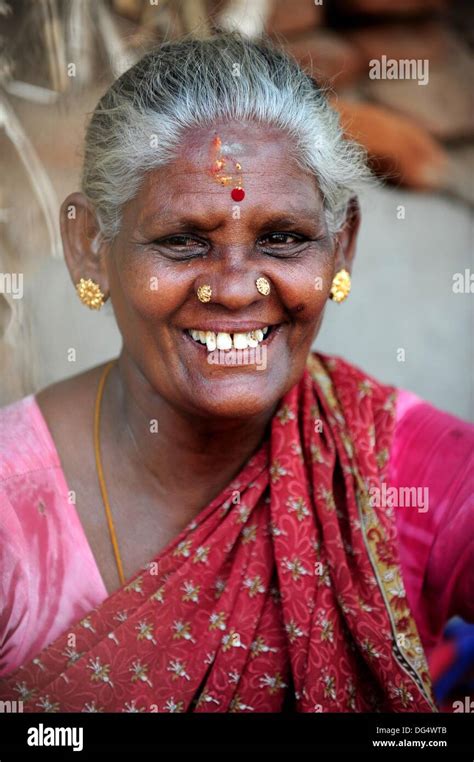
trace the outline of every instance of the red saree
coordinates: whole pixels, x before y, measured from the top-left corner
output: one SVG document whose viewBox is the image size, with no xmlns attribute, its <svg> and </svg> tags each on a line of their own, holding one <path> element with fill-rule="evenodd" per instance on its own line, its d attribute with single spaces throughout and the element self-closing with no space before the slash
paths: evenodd
<svg viewBox="0 0 474 762">
<path fill-rule="evenodd" d="M 311 354 L 303 378 L 284 396 L 272 421 L 270 436 L 227 488 L 143 570 L 35 658 L 0 683 L 0 698 L 24 700 L 24 711 L 271 712 L 436 711 L 423 651 L 406 598 L 399 565 L 393 509 L 371 507 L 368 490 L 384 482 L 394 423 L 395 390 L 377 382 L 341 359 Z"/>
</svg>

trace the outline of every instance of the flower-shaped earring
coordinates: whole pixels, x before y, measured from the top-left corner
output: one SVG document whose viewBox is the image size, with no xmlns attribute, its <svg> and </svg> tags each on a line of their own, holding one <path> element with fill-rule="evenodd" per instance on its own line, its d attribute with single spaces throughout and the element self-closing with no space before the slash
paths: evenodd
<svg viewBox="0 0 474 762">
<path fill-rule="evenodd" d="M 343 268 L 337 272 L 333 279 L 329 296 L 335 303 L 340 303 L 347 298 L 351 290 L 351 278 L 349 272 Z"/>
<path fill-rule="evenodd" d="M 91 309 L 100 310 L 105 302 L 105 295 L 98 284 L 91 279 L 87 279 L 81 278 L 79 282 L 76 285 L 76 290 L 81 301 L 84 305 Z"/>
</svg>

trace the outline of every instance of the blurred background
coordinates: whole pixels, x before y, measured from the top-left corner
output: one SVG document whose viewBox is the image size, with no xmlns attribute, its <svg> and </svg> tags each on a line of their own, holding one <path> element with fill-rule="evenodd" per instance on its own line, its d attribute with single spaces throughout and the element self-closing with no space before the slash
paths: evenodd
<svg viewBox="0 0 474 762">
<path fill-rule="evenodd" d="M 121 344 L 110 307 L 93 314 L 80 304 L 63 261 L 58 225 L 59 206 L 65 195 L 79 187 L 83 135 L 90 113 L 110 82 L 156 43 L 190 34 L 204 38 L 217 28 L 237 28 L 252 38 L 265 33 L 291 52 L 308 71 L 325 86 L 347 134 L 363 143 L 382 186 L 361 199 L 363 218 L 350 298 L 342 305 L 329 304 L 316 349 L 345 357 L 381 380 L 408 388 L 441 408 L 465 418 L 473 418 L 473 278 L 474 127 L 472 89 L 474 26 L 467 1 L 441 0 L 167 0 L 0 0 L 0 405 L 115 356 Z M 12 291 L 13 275 L 22 275 L 22 299 Z M 76 362 L 69 362 L 68 349 L 76 348 Z"/>
</svg>

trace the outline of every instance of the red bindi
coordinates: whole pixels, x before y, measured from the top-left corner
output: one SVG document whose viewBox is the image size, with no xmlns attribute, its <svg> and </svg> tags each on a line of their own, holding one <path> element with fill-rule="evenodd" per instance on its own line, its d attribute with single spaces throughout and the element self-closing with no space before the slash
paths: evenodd
<svg viewBox="0 0 474 762">
<path fill-rule="evenodd" d="M 243 200 L 245 196 L 245 191 L 241 188 L 233 188 L 231 192 L 231 196 L 234 201 L 239 202 Z"/>
</svg>

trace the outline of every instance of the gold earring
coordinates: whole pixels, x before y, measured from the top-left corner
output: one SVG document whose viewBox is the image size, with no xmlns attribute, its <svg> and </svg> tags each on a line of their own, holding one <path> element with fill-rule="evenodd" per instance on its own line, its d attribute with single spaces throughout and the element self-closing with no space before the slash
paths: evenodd
<svg viewBox="0 0 474 762">
<path fill-rule="evenodd" d="M 264 277 L 260 277 L 256 280 L 255 284 L 258 291 L 261 295 L 267 296 L 270 292 L 270 284 L 268 280 Z"/>
<path fill-rule="evenodd" d="M 83 304 L 91 309 L 100 310 L 105 302 L 104 301 L 105 296 L 100 287 L 96 282 L 91 279 L 87 279 L 81 278 L 79 282 L 76 285 L 76 290 L 80 299 Z"/>
<path fill-rule="evenodd" d="M 203 303 L 207 303 L 211 301 L 212 295 L 212 289 L 210 285 L 205 284 L 198 287 L 197 292 L 197 296 L 199 300 Z"/>
<path fill-rule="evenodd" d="M 333 279 L 330 291 L 330 298 L 337 303 L 344 301 L 348 296 L 351 290 L 351 278 L 349 272 L 343 268 L 337 272 Z"/>
</svg>

